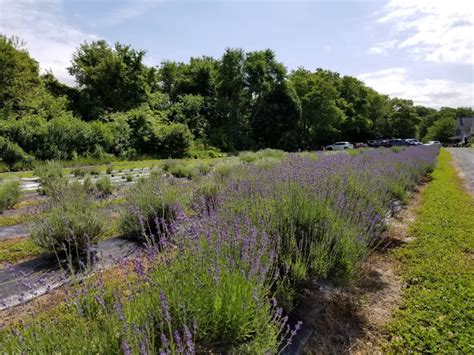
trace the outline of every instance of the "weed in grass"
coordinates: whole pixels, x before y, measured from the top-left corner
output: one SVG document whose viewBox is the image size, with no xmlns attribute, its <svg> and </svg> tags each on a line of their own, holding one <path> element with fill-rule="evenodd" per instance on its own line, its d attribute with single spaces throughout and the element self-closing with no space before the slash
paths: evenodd
<svg viewBox="0 0 474 355">
<path fill-rule="evenodd" d="M 133 176 L 129 174 L 128 173 L 125 177 L 125 179 L 128 183 L 129 182 L 133 181 Z"/>
<path fill-rule="evenodd" d="M 106 174 L 111 175 L 113 170 L 113 166 L 112 165 L 108 165 L 110 166 L 107 166 L 106 170 Z"/>
</svg>

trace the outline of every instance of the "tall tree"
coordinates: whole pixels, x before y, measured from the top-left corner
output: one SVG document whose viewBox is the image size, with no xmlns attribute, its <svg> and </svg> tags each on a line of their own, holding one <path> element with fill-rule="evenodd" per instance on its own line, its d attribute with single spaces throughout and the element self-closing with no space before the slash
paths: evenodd
<svg viewBox="0 0 474 355">
<path fill-rule="evenodd" d="M 30 111 L 37 103 L 37 98 L 43 89 L 39 75 L 39 67 L 38 62 L 31 58 L 28 52 L 21 47 L 25 44 L 15 37 L 10 38 L 0 35 L 0 111 L 6 116 L 10 114 L 17 115 Z"/>
<path fill-rule="evenodd" d="M 290 79 L 294 86 L 301 101 L 302 109 L 302 118 L 300 124 L 300 138 L 303 143 L 305 149 L 313 149 L 322 145 L 328 144 L 340 138 L 341 134 L 341 128 L 343 125 L 346 117 L 343 111 L 340 107 L 340 95 L 336 85 L 337 76 L 330 72 L 319 70 L 313 73 L 301 68 L 299 68 L 290 75 Z"/>
<path fill-rule="evenodd" d="M 156 69 L 146 67 L 143 62 L 145 51 L 134 49 L 127 45 L 116 44 L 112 48 L 104 39 L 90 43 L 83 43 L 73 55 L 72 64 L 68 69 L 69 73 L 74 76 L 80 88 L 82 97 L 86 101 L 88 110 L 83 113 L 85 119 L 93 119 L 108 112 L 126 111 L 136 107 L 145 102 L 156 80 Z"/>
</svg>

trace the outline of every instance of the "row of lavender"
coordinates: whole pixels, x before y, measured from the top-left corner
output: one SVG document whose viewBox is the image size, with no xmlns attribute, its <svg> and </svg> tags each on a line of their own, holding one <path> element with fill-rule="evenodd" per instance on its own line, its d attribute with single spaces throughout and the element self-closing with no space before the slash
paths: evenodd
<svg viewBox="0 0 474 355">
<path fill-rule="evenodd" d="M 286 316 L 298 302 L 297 293 L 312 278 L 329 278 L 338 282 L 345 282 L 353 278 L 361 261 L 379 240 L 392 201 L 406 199 L 406 193 L 423 179 L 435 164 L 437 149 L 432 147 L 413 147 L 401 151 L 373 150 L 356 155 L 334 154 L 315 157 L 295 154 L 285 155 L 282 159 L 272 158 L 256 164 L 231 164 L 192 181 L 169 178 L 154 175 L 137 183 L 126 199 L 128 204 L 122 215 L 121 229 L 124 234 L 146 242 L 150 247 L 145 258 L 135 261 L 120 282 L 96 279 L 73 291 L 62 313 L 56 313 L 56 317 L 39 320 L 16 330 L 4 332 L 0 343 L 7 352 L 123 353 L 127 354 L 216 352 L 233 353 L 275 353 L 281 351 L 299 328 L 299 323 L 291 329 Z"/>
</svg>

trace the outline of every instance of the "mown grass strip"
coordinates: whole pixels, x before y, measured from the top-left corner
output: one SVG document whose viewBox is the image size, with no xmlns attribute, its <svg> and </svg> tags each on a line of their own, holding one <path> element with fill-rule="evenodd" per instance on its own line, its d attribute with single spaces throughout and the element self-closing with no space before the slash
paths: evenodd
<svg viewBox="0 0 474 355">
<path fill-rule="evenodd" d="M 395 352 L 448 353 L 473 353 L 474 347 L 474 199 L 462 189 L 460 180 L 451 162 L 451 155 L 446 151 L 441 149 L 437 167 L 432 175 L 433 180 L 422 194 L 422 201 L 416 220 L 409 230 L 415 239 L 409 246 L 397 252 L 397 256 L 400 262 L 402 275 L 407 285 L 403 298 L 403 304 L 390 328 L 392 337 L 388 347 Z"/>
<path fill-rule="evenodd" d="M 30 238 L 27 237 L 23 238 L 17 238 L 6 240 L 0 241 L 0 270 L 2 267 L 2 263 L 14 264 L 20 261 L 33 258 L 42 254 L 40 248 L 35 245 Z"/>
</svg>

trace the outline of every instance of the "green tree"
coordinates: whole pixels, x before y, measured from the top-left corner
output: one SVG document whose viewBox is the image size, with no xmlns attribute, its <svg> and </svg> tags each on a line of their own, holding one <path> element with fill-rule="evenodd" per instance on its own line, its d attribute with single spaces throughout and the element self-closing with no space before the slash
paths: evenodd
<svg viewBox="0 0 474 355">
<path fill-rule="evenodd" d="M 12 115 L 17 116 L 28 112 L 35 106 L 36 98 L 42 90 L 41 81 L 39 77 L 39 65 L 29 54 L 26 50 L 21 48 L 25 44 L 15 37 L 10 38 L 0 35 L 0 113 L 5 116 Z"/>
<path fill-rule="evenodd" d="M 245 52 L 241 49 L 227 49 L 218 64 L 216 82 L 216 98 L 214 114 L 209 117 L 210 130 L 209 134 L 209 138 L 212 144 L 225 150 L 244 149 L 252 146 L 253 144 L 251 137 L 251 128 L 249 120 L 249 110 L 250 96 L 246 90 L 244 74 Z"/>
<path fill-rule="evenodd" d="M 442 117 L 435 122 L 431 127 L 429 127 L 426 135 L 423 140 L 426 141 L 432 140 L 436 140 L 442 142 L 449 142 L 451 137 L 455 135 L 456 129 L 456 120 L 449 117 Z"/>
<path fill-rule="evenodd" d="M 341 133 L 343 138 L 350 141 L 365 141 L 370 137 L 373 124 L 373 122 L 370 117 L 370 110 L 369 93 L 368 89 L 362 81 L 350 76 L 344 76 L 340 83 L 339 89 L 342 100 L 338 101 L 341 103 L 340 108 L 344 111 L 346 118 Z"/>
<path fill-rule="evenodd" d="M 289 76 L 301 101 L 302 109 L 302 116 L 300 124 L 300 138 L 306 149 L 313 149 L 322 145 L 331 143 L 339 138 L 341 134 L 341 128 L 346 118 L 344 113 L 340 106 L 340 99 L 339 92 L 335 84 L 335 80 L 336 76 L 332 73 L 321 70 L 312 73 L 305 69 L 299 68 Z"/>
<path fill-rule="evenodd" d="M 73 55 L 72 64 L 68 69 L 69 73 L 74 76 L 81 92 L 81 97 L 87 110 L 83 114 L 85 119 L 95 119 L 109 112 L 126 111 L 139 106 L 146 101 L 156 81 L 156 72 L 154 68 L 149 68 L 142 63 L 146 52 L 134 49 L 130 46 L 117 43 L 112 48 L 104 39 L 90 43 L 83 43 Z"/>
</svg>

